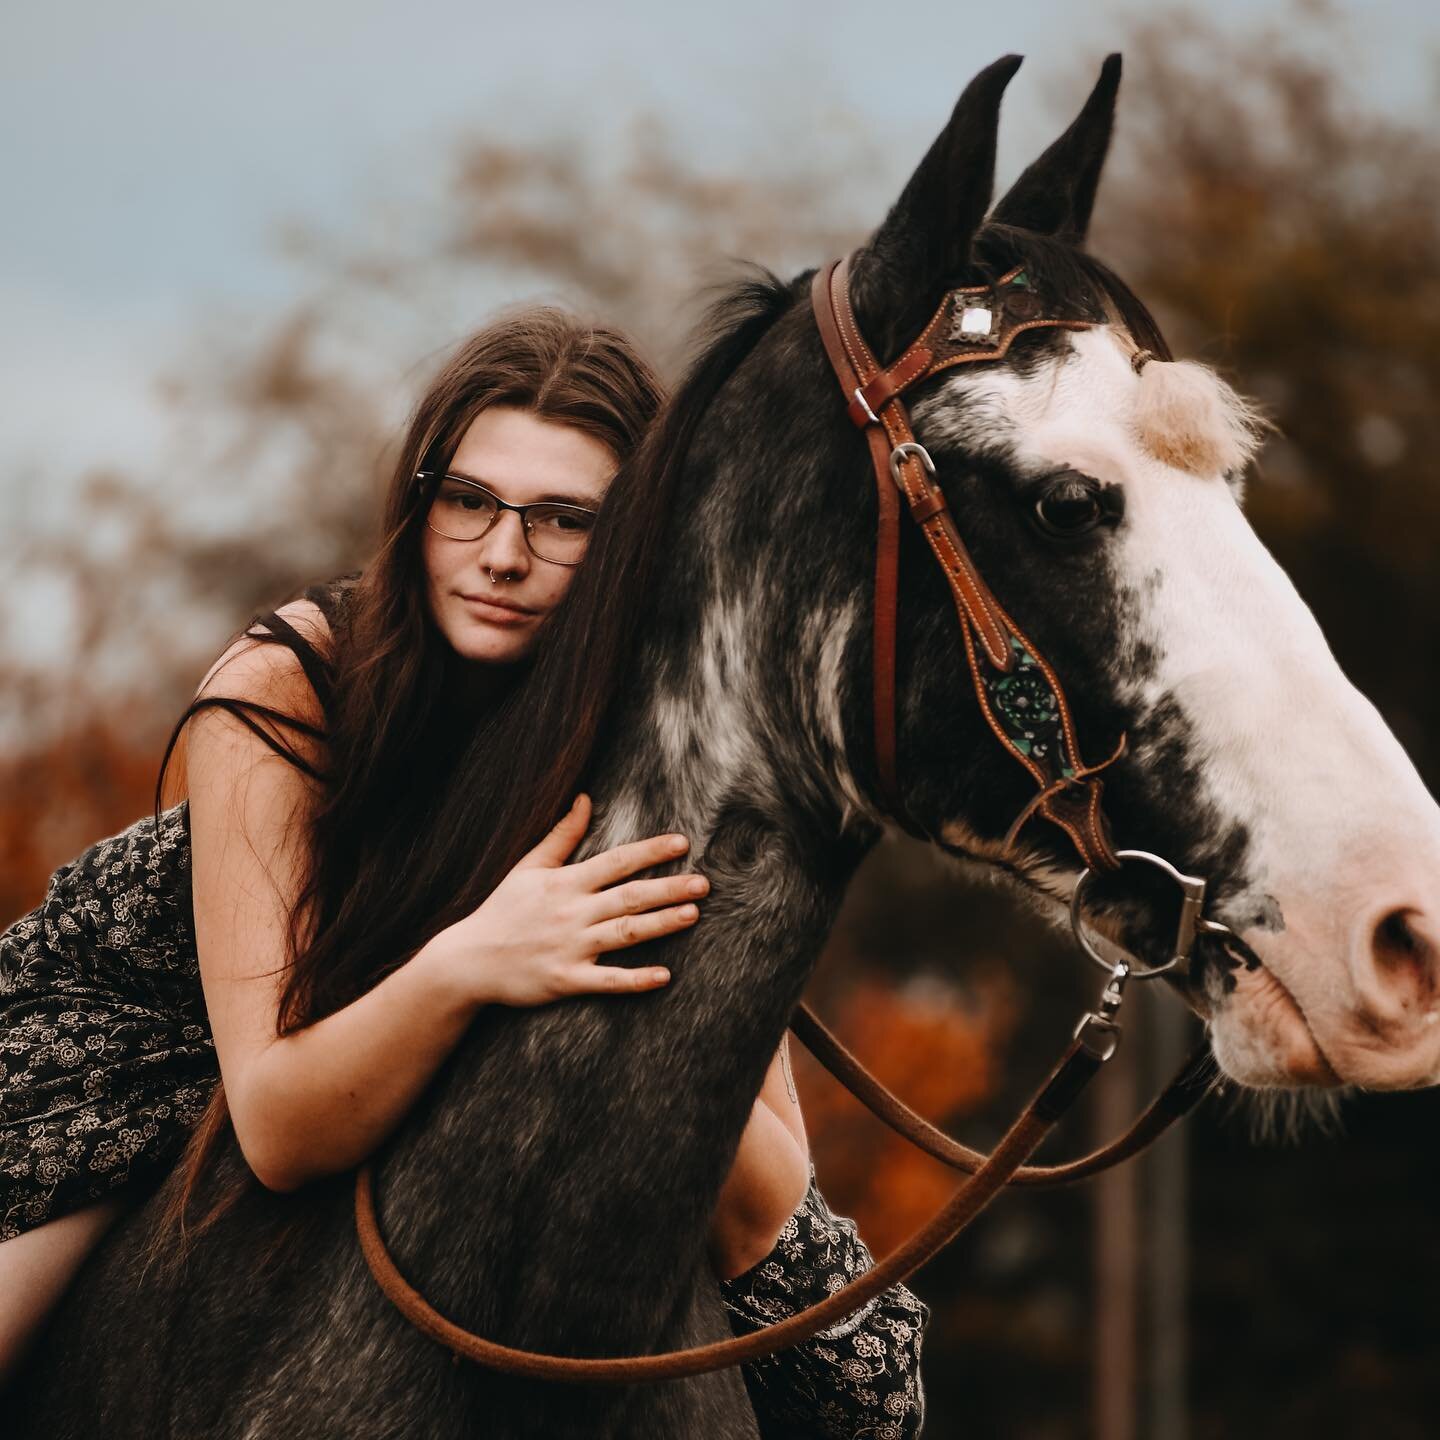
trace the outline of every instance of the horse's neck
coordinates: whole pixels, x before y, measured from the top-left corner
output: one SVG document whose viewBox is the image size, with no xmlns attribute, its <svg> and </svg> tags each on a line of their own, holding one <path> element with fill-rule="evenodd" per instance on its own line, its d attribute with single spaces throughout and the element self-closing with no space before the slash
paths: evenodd
<svg viewBox="0 0 1440 1440">
<path fill-rule="evenodd" d="M 819 816 L 797 814 L 773 774 L 752 768 L 728 781 L 718 768 L 677 774 L 675 759 L 694 753 L 682 734 L 656 739 L 653 708 L 639 698 L 631 704 L 593 787 L 599 820 L 590 850 L 676 827 L 691 835 L 694 851 L 681 865 L 699 862 L 713 885 L 698 925 L 648 956 L 673 970 L 669 987 L 649 995 L 591 999 L 482 1015 L 435 1094 L 433 1105 L 410 1126 L 381 1177 L 395 1219 L 397 1244 L 442 1309 L 519 1343 L 606 1348 L 657 1342 L 703 1257 L 706 1222 L 767 1067 L 827 935 L 852 871 L 873 837 L 842 839 L 837 814 L 829 839 L 813 830 Z M 750 755 L 754 736 L 731 730 L 728 741 Z"/>
</svg>

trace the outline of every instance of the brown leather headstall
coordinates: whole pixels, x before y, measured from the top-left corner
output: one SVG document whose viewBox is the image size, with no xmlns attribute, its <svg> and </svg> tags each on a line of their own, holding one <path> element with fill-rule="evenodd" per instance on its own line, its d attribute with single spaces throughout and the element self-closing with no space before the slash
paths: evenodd
<svg viewBox="0 0 1440 1440">
<path fill-rule="evenodd" d="M 879 508 L 875 572 L 874 637 L 874 729 L 880 782 L 893 817 L 915 830 L 901 801 L 897 772 L 895 675 L 900 497 L 923 533 L 951 588 L 977 699 L 992 732 L 1040 787 L 1006 835 L 1007 848 L 1031 815 L 1037 813 L 1065 830 L 1087 867 L 1111 870 L 1119 867 L 1101 808 L 1103 783 L 1098 775 L 1124 752 L 1124 736 L 1110 758 L 1092 767 L 1083 762 L 1070 709 L 1056 672 L 1001 605 L 978 572 L 959 533 L 928 452 L 916 440 L 902 395 L 916 384 L 946 368 L 1003 359 L 1017 335 L 1036 328 L 1089 329 L 1091 321 L 1045 317 L 1043 301 L 1022 267 L 1016 267 L 990 285 L 959 287 L 948 292 L 918 338 L 890 365 L 882 368 L 862 336 L 851 304 L 848 260 L 842 259 L 815 272 L 811 302 L 825 349 L 847 403 L 848 417 L 867 437 L 875 472 Z"/>
</svg>

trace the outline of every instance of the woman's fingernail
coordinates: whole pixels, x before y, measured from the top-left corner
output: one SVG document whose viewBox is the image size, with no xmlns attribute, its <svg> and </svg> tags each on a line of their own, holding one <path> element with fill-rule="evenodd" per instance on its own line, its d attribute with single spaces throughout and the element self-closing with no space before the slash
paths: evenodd
<svg viewBox="0 0 1440 1440">
<path fill-rule="evenodd" d="M 674 835 L 670 837 L 670 848 L 674 851 L 679 852 L 688 848 L 688 838 L 682 835 Z"/>
<path fill-rule="evenodd" d="M 699 896 L 705 894 L 708 889 L 708 881 L 702 877 L 697 877 L 689 882 L 687 886 L 687 893 Z"/>
<path fill-rule="evenodd" d="M 651 978 L 654 983 L 663 983 L 668 982 L 670 975 L 668 971 L 664 969 L 658 969 L 651 972 Z"/>
<path fill-rule="evenodd" d="M 679 914 L 681 918 L 688 920 L 698 918 L 698 907 L 692 904 L 686 904 L 679 907 Z"/>
</svg>

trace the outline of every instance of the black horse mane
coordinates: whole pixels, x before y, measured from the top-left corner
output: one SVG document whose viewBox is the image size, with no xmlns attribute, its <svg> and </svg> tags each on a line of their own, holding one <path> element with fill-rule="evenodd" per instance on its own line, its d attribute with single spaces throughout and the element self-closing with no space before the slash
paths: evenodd
<svg viewBox="0 0 1440 1440">
<path fill-rule="evenodd" d="M 810 269 L 788 282 L 762 266 L 748 265 L 744 277 L 721 291 L 707 309 L 689 368 L 638 461 L 652 470 L 654 482 L 667 488 L 685 460 L 693 433 L 719 390 L 780 318 L 809 291 Z M 925 308 L 927 320 L 948 287 L 991 282 L 1018 265 L 1024 266 L 1060 313 L 1095 318 L 1117 315 L 1138 346 L 1167 361 L 1174 357 L 1150 309 L 1109 266 L 1085 250 L 1060 239 L 993 221 L 977 232 L 967 273 L 948 277 Z M 904 344 L 882 360 L 889 364 L 903 352 Z"/>
<path fill-rule="evenodd" d="M 738 279 L 715 287 L 691 348 L 688 368 L 637 451 L 627 463 L 640 483 L 630 488 L 655 496 L 662 507 L 670 508 L 696 432 L 718 392 L 797 299 L 799 282 L 787 283 L 763 266 L 746 262 Z M 630 645 L 630 659 L 609 702 L 591 756 L 607 751 L 622 697 L 630 688 L 629 670 L 635 664 L 637 645 Z M 643 587 L 653 600 L 656 579 L 653 565 Z M 651 608 L 642 603 L 641 614 Z"/>
<path fill-rule="evenodd" d="M 1166 361 L 1174 357 L 1151 311 L 1116 273 L 1089 252 L 1065 241 L 1024 229 L 993 222 L 981 228 L 972 247 L 974 275 L 954 283 L 989 283 L 1017 265 L 1023 265 L 1049 301 L 1063 312 L 1076 311 L 1091 318 L 1106 318 L 1107 309 L 1117 315 L 1139 347 Z"/>
<path fill-rule="evenodd" d="M 685 461 L 694 432 L 718 391 L 801 294 L 801 282 L 810 274 L 788 283 L 764 267 L 747 263 L 742 278 L 721 289 L 708 305 L 689 368 L 641 450 L 640 463 L 651 469 L 656 483 L 668 489 L 670 480 Z"/>
</svg>

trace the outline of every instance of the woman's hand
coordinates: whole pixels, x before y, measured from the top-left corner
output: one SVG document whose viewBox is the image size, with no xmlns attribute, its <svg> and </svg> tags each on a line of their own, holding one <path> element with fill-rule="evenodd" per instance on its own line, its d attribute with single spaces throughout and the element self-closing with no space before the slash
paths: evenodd
<svg viewBox="0 0 1440 1440">
<path fill-rule="evenodd" d="M 519 862 L 476 910 L 435 937 L 426 948 L 438 950 L 477 1002 L 533 1007 L 571 994 L 649 991 L 669 982 L 669 971 L 661 967 L 623 967 L 596 964 L 598 955 L 683 930 L 698 920 L 697 900 L 708 892 L 708 880 L 693 871 L 659 878 L 629 879 L 639 871 L 676 859 L 689 849 L 686 836 L 663 835 L 619 846 L 575 864 L 565 863 L 584 835 L 592 813 L 589 797 L 582 794 L 547 836 Z"/>
</svg>

